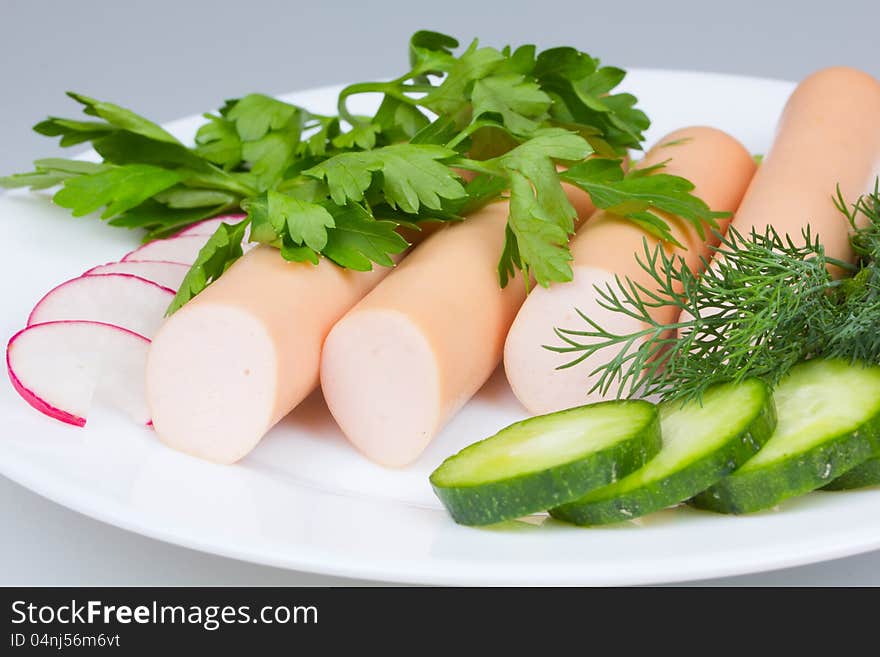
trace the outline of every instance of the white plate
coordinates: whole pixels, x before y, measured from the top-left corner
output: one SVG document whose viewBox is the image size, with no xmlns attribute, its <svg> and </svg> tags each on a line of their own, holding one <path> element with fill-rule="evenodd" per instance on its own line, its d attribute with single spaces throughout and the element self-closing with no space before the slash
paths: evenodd
<svg viewBox="0 0 880 657">
<path fill-rule="evenodd" d="M 666 511 L 642 520 L 599 529 L 577 529 L 553 521 L 515 522 L 498 529 L 470 529 L 453 524 L 431 492 L 427 475 L 446 456 L 524 415 L 498 372 L 414 465 L 404 470 L 386 470 L 365 461 L 344 441 L 317 394 L 293 412 L 239 465 L 227 467 L 202 462 L 164 448 L 149 430 L 138 428 L 109 409 L 95 409 L 86 429 L 73 428 L 38 414 L 18 398 L 4 377 L 0 394 L 0 472 L 52 500 L 109 523 L 168 542 L 244 560 L 307 571 L 388 581 L 454 584 L 612 584 L 666 582 L 736 574 L 792 566 L 880 548 L 880 490 L 814 494 L 788 503 L 778 510 L 738 519 L 684 508 Z M 118 259 L 138 241 L 135 235 L 103 226 L 92 218 L 71 219 L 67 212 L 51 206 L 44 195 L 17 193 L 0 196 L 0 217 L 4 239 L 0 272 L 3 288 L 2 336 L 8 337 L 23 324 L 32 305 L 53 285 L 94 265 Z M 787 82 L 721 75 L 645 70 L 632 72 L 626 83 L 655 122 L 647 141 L 686 124 L 709 124 L 729 131 L 754 152 L 765 152 L 771 140 L 777 117 L 793 85 Z M 333 112 L 336 88 L 326 88 L 289 95 L 288 99 L 322 112 Z M 191 138 L 197 116 L 170 124 L 181 138 Z"/>
</svg>

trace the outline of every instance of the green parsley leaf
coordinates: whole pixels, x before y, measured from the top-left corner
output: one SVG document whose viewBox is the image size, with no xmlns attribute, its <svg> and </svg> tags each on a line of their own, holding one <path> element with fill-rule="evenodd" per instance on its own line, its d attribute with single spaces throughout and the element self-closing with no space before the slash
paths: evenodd
<svg viewBox="0 0 880 657">
<path fill-rule="evenodd" d="M 506 287 L 510 280 L 516 276 L 518 270 L 523 270 L 523 262 L 519 252 L 517 235 L 514 232 L 510 220 L 505 227 L 505 239 L 501 256 L 497 268 L 501 288 Z"/>
<path fill-rule="evenodd" d="M 441 209 L 441 198 L 454 199 L 465 197 L 465 191 L 454 172 L 446 165 L 437 161 L 457 155 L 454 151 L 438 146 L 426 144 L 397 144 L 369 151 L 341 153 L 303 172 L 307 176 L 327 181 L 331 198 L 337 205 L 344 206 L 350 201 L 358 202 L 363 200 L 365 191 L 372 185 L 374 173 L 382 172 L 382 190 L 389 205 L 410 213 L 417 213 L 422 205 L 432 209 Z"/>
<path fill-rule="evenodd" d="M 33 126 L 33 130 L 39 134 L 52 137 L 60 136 L 60 147 L 67 147 L 86 142 L 108 134 L 116 129 L 108 123 L 101 121 L 80 121 L 55 117 L 51 117 Z"/>
<path fill-rule="evenodd" d="M 143 229 L 147 232 L 143 241 L 147 242 L 156 239 L 161 239 L 174 235 L 184 228 L 202 220 L 237 209 L 237 205 L 224 205 L 187 208 L 172 208 L 151 198 L 137 206 L 118 215 L 107 222 L 112 226 L 130 229 Z"/>
<path fill-rule="evenodd" d="M 255 141 L 265 136 L 268 132 L 281 130 L 287 127 L 293 119 L 298 118 L 302 114 L 302 110 L 295 106 L 261 94 L 250 94 L 236 101 L 230 101 L 224 109 L 225 117 L 233 123 L 242 141 Z"/>
<path fill-rule="evenodd" d="M 36 160 L 33 165 L 39 170 L 46 170 L 67 173 L 73 175 L 81 175 L 95 173 L 108 169 L 107 165 L 83 160 L 68 159 L 62 158 L 45 158 Z"/>
<path fill-rule="evenodd" d="M 222 191 L 206 189 L 194 189 L 183 186 L 177 186 L 158 193 L 154 197 L 156 201 L 173 209 L 180 209 L 225 206 L 231 206 L 239 200 L 236 196 Z"/>
<path fill-rule="evenodd" d="M 108 218 L 134 207 L 156 194 L 167 189 L 180 182 L 182 178 L 180 173 L 145 164 L 131 164 L 111 168 L 65 180 L 63 188 L 56 193 L 53 199 L 56 204 L 72 210 L 73 216 L 82 216 L 98 210 L 101 206 L 107 206 L 101 217 Z"/>
<path fill-rule="evenodd" d="M 347 132 L 337 135 L 331 142 L 334 147 L 345 150 L 356 148 L 363 150 L 368 150 L 374 148 L 376 144 L 376 136 L 381 130 L 381 126 L 371 123 L 365 123 L 355 126 Z"/>
<path fill-rule="evenodd" d="M 372 124 L 366 124 L 377 127 L 384 137 L 391 143 L 410 140 L 430 123 L 427 117 L 416 107 L 391 96 L 386 95 L 373 119 Z"/>
<path fill-rule="evenodd" d="M 159 141 L 124 130 L 118 130 L 93 140 L 93 146 L 105 162 L 122 165 L 131 164 L 148 164 L 169 169 L 184 167 L 198 171 L 209 171 L 213 169 L 209 163 L 181 144 Z"/>
<path fill-rule="evenodd" d="M 238 167 L 242 160 L 242 146 L 240 138 L 234 124 L 222 117 L 206 114 L 205 117 L 209 122 L 200 127 L 195 138 L 196 146 L 195 151 L 197 155 L 227 170 Z"/>
<path fill-rule="evenodd" d="M 307 246 L 295 244 L 285 234 L 281 239 L 280 253 L 285 260 L 296 262 L 308 262 L 316 266 L 319 261 L 319 255 L 314 250 Z"/>
<path fill-rule="evenodd" d="M 526 136 L 535 132 L 539 127 L 541 122 L 547 118 L 547 111 L 552 103 L 551 99 L 535 82 L 529 81 L 522 75 L 517 74 L 492 75 L 476 81 L 472 93 L 473 115 L 476 119 L 487 113 L 496 113 L 500 115 L 506 128 L 514 134 Z"/>
<path fill-rule="evenodd" d="M 268 191 L 256 197 L 247 200 L 245 208 L 251 220 L 251 240 L 278 246 L 287 245 L 289 252 L 295 256 L 287 259 L 308 259 L 317 263 L 317 254 L 323 250 L 328 241 L 328 229 L 335 226 L 334 218 L 326 208 L 319 204 L 303 200 L 275 191 Z M 306 258 L 297 247 L 304 247 L 311 251 L 312 255 Z"/>
<path fill-rule="evenodd" d="M 530 162 L 548 158 L 560 161 L 579 161 L 589 156 L 592 152 L 591 148 L 581 136 L 560 128 L 546 128 L 537 134 L 531 139 L 499 158 L 500 163 L 507 168 L 520 168 L 527 167 Z"/>
<path fill-rule="evenodd" d="M 233 225 L 222 223 L 201 249 L 194 263 L 184 278 L 178 291 L 166 312 L 166 316 L 170 316 L 207 287 L 212 282 L 217 279 L 239 258 L 243 255 L 242 243 L 249 220 L 244 220 Z"/>
<path fill-rule="evenodd" d="M 430 144 L 442 146 L 447 144 L 458 134 L 458 130 L 455 119 L 447 116 L 438 118 L 421 129 L 411 138 L 410 143 L 415 144 Z"/>
<path fill-rule="evenodd" d="M 228 101 L 220 111 L 221 117 L 209 117 L 211 123 L 201 129 L 197 137 L 198 147 L 196 153 L 228 169 L 239 166 L 243 161 L 250 173 L 258 191 L 264 191 L 276 186 L 283 180 L 286 170 L 292 166 L 301 150 L 300 143 L 303 129 L 310 114 L 298 107 L 261 94 L 250 94 L 240 99 Z"/>
<path fill-rule="evenodd" d="M 585 103 L 596 109 L 604 109 L 602 101 L 602 97 L 608 94 L 624 80 L 626 73 L 623 69 L 612 67 L 601 67 L 592 72 L 584 78 L 580 78 L 578 86 L 578 90 Z"/>
<path fill-rule="evenodd" d="M 298 135 L 294 138 L 290 133 L 280 132 L 271 132 L 257 140 L 243 143 L 242 148 L 242 155 L 244 160 L 250 163 L 250 171 L 260 191 L 273 187 L 280 182 L 286 169 L 292 165 L 298 143 Z"/>
<path fill-rule="evenodd" d="M 561 186 L 561 180 L 576 180 L 606 208 L 669 240 L 672 236 L 661 212 L 681 214 L 702 225 L 709 209 L 695 205 L 688 189 L 672 178 L 635 173 L 623 175 L 618 164 L 582 164 L 593 153 L 617 158 L 628 148 L 638 148 L 648 122 L 630 94 L 614 93 L 625 73 L 573 48 L 555 48 L 538 53 L 534 45 L 500 48 L 480 47 L 476 39 L 457 57 L 458 41 L 438 32 L 419 31 L 409 41 L 410 71 L 390 81 L 356 83 L 343 89 L 337 101 L 339 116 L 323 116 L 259 93 L 230 100 L 198 130 L 194 148 L 186 147 L 161 127 L 120 106 L 71 93 L 93 120 L 50 118 L 34 127 L 39 133 L 60 138 L 62 147 L 90 141 L 104 162 L 100 169 L 75 169 L 66 165 L 37 164 L 33 172 L 0 179 L 0 185 L 42 188 L 63 184 L 55 199 L 80 214 L 105 206 L 104 216 L 115 226 L 144 228 L 149 239 L 167 235 L 202 217 L 247 207 L 254 239 L 277 247 L 289 260 L 317 262 L 321 254 L 350 268 L 369 269 L 374 262 L 385 265 L 407 245 L 395 228 L 430 221 L 455 221 L 491 201 L 508 196 L 511 211 L 498 275 L 504 283 L 520 268 L 544 285 L 571 277 L 567 241 L 573 229 L 574 211 Z M 373 117 L 352 114 L 346 106 L 347 97 L 376 92 L 384 99 Z M 459 167 L 479 175 L 465 186 L 458 173 Z M 564 179 L 556 170 L 560 164 L 573 166 Z"/>
<path fill-rule="evenodd" d="M 413 34 L 409 43 L 409 54 L 410 68 L 416 72 L 414 78 L 428 74 L 437 74 L 449 71 L 454 64 L 455 60 L 452 50 L 458 47 L 459 43 L 455 38 L 441 33 L 425 30 L 421 30 Z"/>
<path fill-rule="evenodd" d="M 438 114 L 455 114 L 468 104 L 466 89 L 475 81 L 485 77 L 504 60 L 504 56 L 497 50 L 493 48 L 479 48 L 476 39 L 466 51 L 455 61 L 443 83 L 421 99 L 420 104 Z"/>
<path fill-rule="evenodd" d="M 574 230 L 575 211 L 561 186 L 555 162 L 581 160 L 590 154 L 592 148 L 579 136 L 561 129 L 547 129 L 536 137 L 497 159 L 497 165 L 507 172 L 510 184 L 510 212 L 505 246 L 499 266 L 500 282 L 505 286 L 514 267 L 523 269 L 527 275 L 532 273 L 539 285 L 546 286 L 553 282 L 570 280 L 572 276 L 568 238 Z"/>
<path fill-rule="evenodd" d="M 328 151 L 328 146 L 332 144 L 332 140 L 340 133 L 340 123 L 338 118 L 334 117 L 326 120 L 321 120 L 318 129 L 308 137 L 306 144 L 306 150 L 307 154 L 313 157 L 322 157 L 326 155 Z"/>
<path fill-rule="evenodd" d="M 598 128 L 603 141 L 618 154 L 623 154 L 627 148 L 639 148 L 643 137 L 643 132 L 650 124 L 644 113 L 634 107 L 636 100 L 631 94 L 613 94 L 609 93 L 623 80 L 624 72 L 620 69 L 608 67 L 599 68 L 599 60 L 572 48 L 555 48 L 539 53 L 533 73 L 542 89 L 554 99 L 549 112 L 555 122 L 570 128 L 581 126 L 593 130 Z"/>
<path fill-rule="evenodd" d="M 442 199 L 456 199 L 465 196 L 465 191 L 454 172 L 447 166 L 436 161 L 453 156 L 453 151 L 438 146 L 401 144 L 385 147 L 381 155 L 381 169 L 383 176 L 383 189 L 387 202 L 393 207 L 400 207 L 404 212 L 417 213 L 421 204 L 430 209 L 442 209 Z"/>
<path fill-rule="evenodd" d="M 533 73 L 536 65 L 536 47 L 530 43 L 519 47 L 515 50 L 511 52 L 510 47 L 506 47 L 502 52 L 506 59 L 494 69 L 493 75 L 497 75 L 516 74 L 533 77 Z"/>
<path fill-rule="evenodd" d="M 598 61 L 587 54 L 571 47 L 557 47 L 543 51 L 537 56 L 534 71 L 534 75 L 540 80 L 544 81 L 556 79 L 563 80 L 581 80 L 594 73 L 598 65 Z"/>
<path fill-rule="evenodd" d="M 625 93 L 604 96 L 603 102 L 608 111 L 605 115 L 610 123 L 604 130 L 605 137 L 609 142 L 632 148 L 640 148 L 640 144 L 644 139 L 643 132 L 650 127 L 650 121 L 645 113 L 635 107 L 637 100 L 635 96 Z"/>
<path fill-rule="evenodd" d="M 634 220 L 654 236 L 678 244 L 673 238 L 665 221 L 652 213 L 657 210 L 666 212 L 690 222 L 696 229 L 701 237 L 705 236 L 705 227 L 717 228 L 717 219 L 728 215 L 724 213 L 713 212 L 703 201 L 692 194 L 694 187 L 690 181 L 680 177 L 656 172 L 663 166 L 644 169 L 633 169 L 628 174 L 623 172 L 621 160 L 597 158 L 585 161 L 568 169 L 561 174 L 561 178 L 589 193 L 595 206 Z"/>
<path fill-rule="evenodd" d="M 105 165 L 85 161 L 56 158 L 47 158 L 34 161 L 35 171 L 26 173 L 15 174 L 5 177 L 0 177 L 0 187 L 13 188 L 28 187 L 34 190 L 46 189 L 61 183 L 66 180 L 81 175 L 95 173 L 106 169 Z"/>
<path fill-rule="evenodd" d="M 175 137 L 156 124 L 127 109 L 112 103 L 99 101 L 74 92 L 67 92 L 69 97 L 84 105 L 84 113 L 88 115 L 102 118 L 113 126 L 142 136 L 155 141 L 177 144 L 181 143 Z"/>
<path fill-rule="evenodd" d="M 548 286 L 553 282 L 571 280 L 573 274 L 569 262 L 573 259 L 567 245 L 569 236 L 573 231 L 573 218 L 575 214 L 567 200 L 568 208 L 562 208 L 555 214 L 548 209 L 547 199 L 542 197 L 540 192 L 533 188 L 530 180 L 520 173 L 513 171 L 510 178 L 511 193 L 509 222 L 510 234 L 516 238 L 516 248 L 505 246 L 505 250 L 518 254 L 518 265 L 526 275 L 532 274 L 540 285 Z M 499 272 L 510 272 L 510 264 L 502 263 L 499 267 Z M 508 280 L 502 277 L 502 287 Z M 552 174 L 556 173 L 551 164 Z"/>
<path fill-rule="evenodd" d="M 390 266 L 394 264 L 389 254 L 401 253 L 409 246 L 405 239 L 396 231 L 397 223 L 392 221 L 378 220 L 374 218 L 361 206 L 353 202 L 344 207 L 335 209 L 334 214 L 335 227 L 328 232 L 328 240 L 323 252 L 326 257 L 343 267 L 358 271 L 371 271 L 373 262 L 383 266 Z"/>
<path fill-rule="evenodd" d="M 466 184 L 467 199 L 458 210 L 458 213 L 462 215 L 468 215 L 483 207 L 489 203 L 499 199 L 507 191 L 508 185 L 506 178 L 502 176 L 483 174 L 479 174 Z"/>
</svg>

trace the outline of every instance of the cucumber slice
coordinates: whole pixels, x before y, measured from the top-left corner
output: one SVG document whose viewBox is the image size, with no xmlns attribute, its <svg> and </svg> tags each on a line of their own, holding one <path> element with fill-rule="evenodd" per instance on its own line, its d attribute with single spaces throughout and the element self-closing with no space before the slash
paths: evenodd
<svg viewBox="0 0 880 657">
<path fill-rule="evenodd" d="M 657 407 L 649 402 L 625 400 L 602 402 L 528 419 L 514 424 L 448 458 L 432 473 L 430 480 L 434 491 L 458 523 L 468 525 L 486 525 L 520 517 L 574 500 L 592 489 L 604 486 L 637 469 L 658 452 L 661 442 Z"/>
<path fill-rule="evenodd" d="M 642 468 L 613 484 L 593 491 L 573 502 L 551 509 L 550 514 L 558 519 L 580 525 L 596 525 L 623 521 L 642 516 L 682 502 L 711 486 L 751 458 L 769 438 L 775 426 L 776 420 L 771 391 L 765 383 L 757 379 L 751 379 L 738 383 L 721 384 L 707 390 L 701 402 L 666 402 L 659 407 L 663 446 L 660 452 Z"/>
<path fill-rule="evenodd" d="M 835 491 L 839 491 L 880 485 L 880 458 L 873 458 L 852 469 L 822 488 L 824 490 Z"/>
<path fill-rule="evenodd" d="M 784 500 L 816 489 L 830 482 L 875 455 L 880 441 L 880 367 L 852 365 L 846 360 L 816 360 L 797 365 L 779 384 L 774 393 L 778 417 L 777 428 L 762 449 L 735 472 L 692 499 L 693 506 L 723 513 L 747 513 L 772 507 Z"/>
</svg>

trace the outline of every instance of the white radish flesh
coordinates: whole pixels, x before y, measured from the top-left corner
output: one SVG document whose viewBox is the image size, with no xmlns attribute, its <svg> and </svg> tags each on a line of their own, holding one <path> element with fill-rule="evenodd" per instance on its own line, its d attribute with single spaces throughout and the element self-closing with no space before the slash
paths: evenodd
<svg viewBox="0 0 880 657">
<path fill-rule="evenodd" d="M 135 261 L 163 261 L 180 263 L 190 265 L 195 261 L 200 250 L 206 242 L 209 237 L 198 235 L 190 235 L 152 241 L 127 254 L 122 258 L 122 262 Z"/>
<path fill-rule="evenodd" d="M 7 347 L 7 369 L 14 388 L 36 410 L 61 421 L 79 426 L 85 425 L 93 399 L 100 399 L 124 411 L 140 424 L 149 424 L 150 420 L 144 392 L 144 372 L 149 340 L 133 332 L 104 323 L 79 321 L 59 321 L 32 325 L 13 336 Z"/>
<path fill-rule="evenodd" d="M 100 265 L 85 272 L 82 276 L 93 276 L 101 274 L 129 274 L 134 275 L 175 291 L 179 289 L 183 279 L 189 270 L 189 266 L 183 263 L 156 261 L 127 261 Z"/>
<path fill-rule="evenodd" d="M 190 266 L 194 263 L 201 249 L 209 239 L 210 235 L 181 235 L 165 239 L 152 241 L 125 255 L 120 261 L 125 262 L 160 261 L 180 263 Z M 242 243 L 242 248 L 245 253 L 251 250 L 257 244 L 248 242 L 245 239 Z"/>
<path fill-rule="evenodd" d="M 166 310 L 174 296 L 173 290 L 131 274 L 99 274 L 79 277 L 61 284 L 45 295 L 35 307 L 28 319 L 28 326 L 39 323 L 66 320 L 80 320 L 112 324 L 151 338 L 162 324 Z"/>
<path fill-rule="evenodd" d="M 223 222 L 230 225 L 238 223 L 245 218 L 245 214 L 233 214 L 231 215 L 225 215 L 207 219 L 186 228 L 174 235 L 174 237 L 193 236 L 198 236 L 211 237 Z"/>
</svg>

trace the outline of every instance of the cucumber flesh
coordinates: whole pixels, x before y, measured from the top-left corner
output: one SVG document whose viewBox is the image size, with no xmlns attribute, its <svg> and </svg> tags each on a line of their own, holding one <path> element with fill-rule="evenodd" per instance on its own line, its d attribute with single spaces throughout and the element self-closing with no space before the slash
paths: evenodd
<svg viewBox="0 0 880 657">
<path fill-rule="evenodd" d="M 880 458 L 873 458 L 852 469 L 822 488 L 823 490 L 838 491 L 854 489 L 880 485 Z"/>
<path fill-rule="evenodd" d="M 668 402 L 660 405 L 659 411 L 663 445 L 661 451 L 643 467 L 615 483 L 593 491 L 573 502 L 551 509 L 550 514 L 558 519 L 581 525 L 594 525 L 625 521 L 683 502 L 712 485 L 747 461 L 771 435 L 776 421 L 771 391 L 765 383 L 757 379 L 750 379 L 739 383 L 721 384 L 707 390 L 701 402 Z"/>
<path fill-rule="evenodd" d="M 736 471 L 692 499 L 693 506 L 724 513 L 747 513 L 773 507 L 784 500 L 822 487 L 875 455 L 880 445 L 880 367 L 855 365 L 843 360 L 822 360 L 816 359 L 798 365 L 780 382 L 774 393 L 778 419 L 776 430 L 761 450 Z"/>
<path fill-rule="evenodd" d="M 431 475 L 430 480 L 434 491 L 458 523 L 469 525 L 487 525 L 545 510 L 576 499 L 590 490 L 609 484 L 637 469 L 658 452 L 661 442 L 657 407 L 649 402 L 636 400 L 602 402 L 532 418 L 516 423 L 446 459 Z"/>
</svg>

